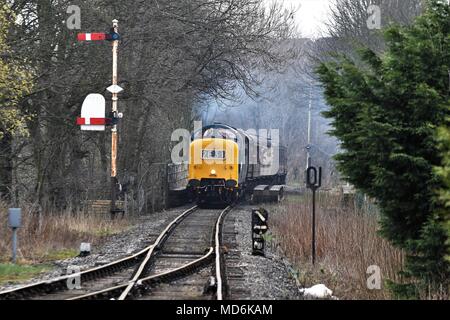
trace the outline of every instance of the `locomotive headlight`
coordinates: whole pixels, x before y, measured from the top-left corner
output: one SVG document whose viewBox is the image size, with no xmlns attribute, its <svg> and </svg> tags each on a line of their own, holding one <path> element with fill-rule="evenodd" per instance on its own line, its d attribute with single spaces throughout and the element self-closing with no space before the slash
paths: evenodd
<svg viewBox="0 0 450 320">
<path fill-rule="evenodd" d="M 211 176 L 215 176 L 216 174 L 216 170 L 212 169 L 210 173 Z"/>
</svg>

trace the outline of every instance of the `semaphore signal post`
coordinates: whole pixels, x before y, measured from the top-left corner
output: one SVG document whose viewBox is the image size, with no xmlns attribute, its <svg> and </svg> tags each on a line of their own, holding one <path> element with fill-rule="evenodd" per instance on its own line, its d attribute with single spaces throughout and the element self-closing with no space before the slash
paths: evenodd
<svg viewBox="0 0 450 320">
<path fill-rule="evenodd" d="M 80 33 L 77 37 L 77 41 L 112 41 L 112 52 L 113 56 L 112 71 L 112 85 L 106 89 L 112 94 L 112 109 L 111 118 L 104 117 L 104 104 L 98 99 L 98 95 L 92 94 L 87 97 L 83 105 L 81 118 L 77 118 L 77 124 L 82 126 L 82 130 L 100 131 L 104 131 L 106 125 L 111 125 L 111 214 L 113 218 L 117 212 L 123 212 L 123 210 L 117 209 L 116 205 L 118 181 L 117 176 L 118 131 L 117 128 L 118 119 L 122 118 L 122 114 L 118 112 L 118 94 L 124 90 L 118 84 L 118 52 L 120 36 L 118 32 L 118 20 L 113 20 L 113 27 L 109 33 Z M 103 118 L 98 117 L 99 112 L 103 114 Z"/>
</svg>

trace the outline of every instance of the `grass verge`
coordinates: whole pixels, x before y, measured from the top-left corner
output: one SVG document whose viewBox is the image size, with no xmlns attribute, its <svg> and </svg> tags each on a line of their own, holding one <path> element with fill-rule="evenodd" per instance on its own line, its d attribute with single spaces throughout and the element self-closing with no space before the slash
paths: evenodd
<svg viewBox="0 0 450 320">
<path fill-rule="evenodd" d="M 135 222 L 131 219 L 119 219 L 111 220 L 109 215 L 90 215 L 82 213 L 64 212 L 50 212 L 40 213 L 33 210 L 33 206 L 22 206 L 22 226 L 18 231 L 18 259 L 22 265 L 14 266 L 7 264 L 11 257 L 11 231 L 6 223 L 0 224 L 0 263 L 4 263 L 1 275 L 3 281 L 11 280 L 21 280 L 31 277 L 46 269 L 41 264 L 49 264 L 53 261 L 75 257 L 79 253 L 80 242 L 89 242 L 94 249 L 103 243 L 109 236 L 128 230 Z M 6 203 L 0 203 L 0 221 L 7 221 L 7 207 Z"/>
<path fill-rule="evenodd" d="M 36 276 L 51 269 L 51 267 L 47 265 L 28 265 L 0 264 L 0 284 L 9 283 L 19 282 L 27 280 Z"/>
</svg>

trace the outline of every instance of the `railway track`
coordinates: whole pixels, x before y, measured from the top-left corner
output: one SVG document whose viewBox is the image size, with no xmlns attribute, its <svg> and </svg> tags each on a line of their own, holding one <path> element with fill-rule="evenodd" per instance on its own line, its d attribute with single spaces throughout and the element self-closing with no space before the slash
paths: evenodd
<svg viewBox="0 0 450 320">
<path fill-rule="evenodd" d="M 222 244 L 222 227 L 226 215 L 233 207 L 228 207 L 223 210 L 200 209 L 196 206 L 185 211 L 171 222 L 159 235 L 154 243 L 135 254 L 99 267 L 93 268 L 79 273 L 61 277 L 11 290 L 0 292 L 0 300 L 35 299 L 58 300 L 108 299 L 120 300 L 135 299 L 224 299 L 227 294 L 226 286 L 225 267 Z M 68 290 L 67 282 L 78 276 L 82 285 L 81 289 Z"/>
</svg>

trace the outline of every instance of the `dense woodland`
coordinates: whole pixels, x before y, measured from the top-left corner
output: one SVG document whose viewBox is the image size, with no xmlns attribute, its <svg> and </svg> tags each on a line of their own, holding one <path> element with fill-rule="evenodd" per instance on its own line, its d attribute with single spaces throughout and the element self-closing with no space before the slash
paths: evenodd
<svg viewBox="0 0 450 320">
<path fill-rule="evenodd" d="M 156 208 L 148 206 L 164 188 L 172 145 L 171 134 L 177 128 L 191 129 L 195 120 L 207 122 L 222 121 L 243 128 L 279 128 L 282 142 L 289 147 L 289 184 L 303 184 L 308 108 L 311 102 L 313 110 L 313 163 L 325 167 L 326 185 L 331 187 L 347 181 L 376 202 L 381 212 L 381 234 L 408 255 L 402 285 L 390 284 L 398 297 L 415 297 L 422 290 L 448 292 L 450 270 L 448 256 L 450 166 L 449 143 L 450 9 L 447 0 L 337 0 L 332 3 L 332 12 L 322 38 L 305 40 L 296 30 L 292 12 L 279 4 L 268 5 L 264 0 L 152 0 L 146 1 L 0 0 L 0 196 L 2 201 L 16 205 L 29 204 L 39 212 L 68 212 L 90 198 L 109 198 L 110 138 L 108 132 L 81 132 L 74 122 L 88 93 L 102 93 L 110 101 L 106 88 L 111 84 L 111 45 L 103 42 L 80 43 L 75 40 L 78 32 L 108 32 L 112 19 L 118 19 L 121 38 L 119 58 L 119 84 L 126 90 L 120 96 L 119 109 L 125 115 L 119 126 L 119 179 L 136 213 L 147 213 Z M 68 5 L 78 5 L 81 9 L 81 30 L 71 30 L 66 25 Z M 381 28 L 369 28 L 367 7 L 378 4 L 381 14 Z"/>
<path fill-rule="evenodd" d="M 154 192 L 162 187 L 165 167 L 170 161 L 171 133 L 176 128 L 191 128 L 194 106 L 204 99 L 214 97 L 228 98 L 236 86 L 251 90 L 254 68 L 274 70 L 282 66 L 286 55 L 292 55 L 289 49 L 281 54 L 278 48 L 283 41 L 291 36 L 293 28 L 292 15 L 276 4 L 268 8 L 259 0 L 131 1 L 64 1 L 39 0 L 35 1 L 2 1 L 2 18 L 10 24 L 2 24 L 6 58 L 2 63 L 21 66 L 32 86 L 24 82 L 22 92 L 1 94 L 2 112 L 7 112 L 12 119 L 1 122 L 0 193 L 3 199 L 19 202 L 28 201 L 42 208 L 52 207 L 63 208 L 76 206 L 87 197 L 104 197 L 109 185 L 110 139 L 108 133 L 82 133 L 75 123 L 84 99 L 88 93 L 102 93 L 110 100 L 106 89 L 111 83 L 111 46 L 104 42 L 78 43 L 75 38 L 78 32 L 108 32 L 113 19 L 118 19 L 122 38 L 119 56 L 119 83 L 125 90 L 118 107 L 125 116 L 119 127 L 120 135 L 118 168 L 120 181 L 132 196 L 139 201 L 139 211 L 145 211 L 144 205 Z M 71 16 L 66 12 L 69 5 L 78 5 L 81 9 L 81 30 L 68 30 L 65 21 Z M 1 73 L 6 76 L 5 82 L 17 79 L 13 73 Z"/>
</svg>

